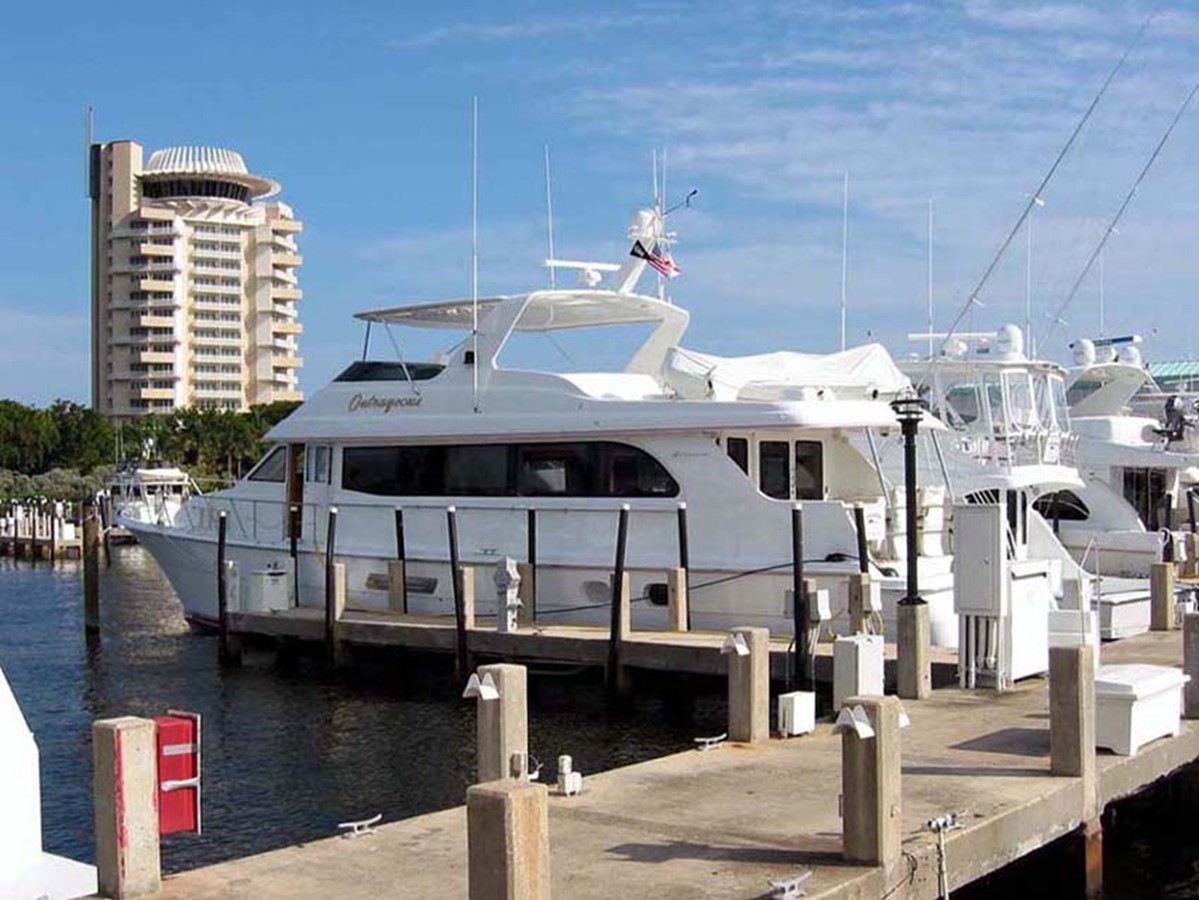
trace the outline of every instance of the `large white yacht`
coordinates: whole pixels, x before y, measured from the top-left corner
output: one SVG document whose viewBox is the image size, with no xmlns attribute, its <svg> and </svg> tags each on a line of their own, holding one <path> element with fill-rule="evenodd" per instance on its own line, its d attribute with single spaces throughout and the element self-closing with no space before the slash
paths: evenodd
<svg viewBox="0 0 1199 900">
<path fill-rule="evenodd" d="M 664 627 L 665 569 L 678 564 L 677 504 L 688 504 L 692 621 L 697 629 L 756 624 L 791 632 L 785 594 L 790 584 L 790 509 L 802 502 L 807 576 L 834 590 L 833 608 L 844 608 L 845 576 L 858 568 L 853 504 L 863 504 L 874 578 L 881 583 L 885 622 L 904 593 L 903 516 L 892 498 L 897 488 L 870 450 L 900 431 L 888 401 L 911 388 L 886 351 L 875 344 L 825 356 L 783 352 L 727 360 L 680 347 L 690 314 L 667 300 L 634 291 L 649 258 L 668 258 L 669 241 L 659 210 L 637 213 L 628 234 L 634 251 L 622 266 L 563 262 L 580 270 L 584 287 L 383 309 L 359 314 L 370 326 L 449 330 L 463 337 L 433 362 L 358 360 L 268 434 L 275 447 L 237 486 L 188 500 L 173 526 L 155 522 L 126 523 L 164 568 L 192 620 L 209 623 L 216 615 L 215 538 L 219 511 L 228 513 L 228 558 L 238 565 L 241 602 L 254 578 L 270 571 L 288 573 L 287 603 L 320 606 L 329 508 L 338 507 L 335 556 L 346 564 L 348 603 L 359 608 L 388 608 L 388 561 L 396 558 L 394 510 L 403 509 L 410 612 L 449 613 L 452 609 L 446 507 L 456 506 L 462 564 L 474 564 L 480 611 L 494 609 L 491 567 L 503 556 L 525 559 L 527 510 L 537 511 L 537 617 L 544 622 L 606 622 L 618 509 L 631 506 L 628 558 L 632 591 L 634 627 Z M 586 329 L 621 334 L 629 325 L 647 332 L 621 371 L 552 372 L 505 366 L 504 350 L 514 336 Z M 952 607 L 951 561 L 941 535 L 925 537 L 919 568 L 921 595 L 931 603 L 934 642 L 954 647 L 959 633 Z M 289 557 L 289 504 L 301 506 L 297 559 Z"/>
<path fill-rule="evenodd" d="M 1075 357 L 1067 392 L 1073 429 L 1079 437 L 1078 458 L 1085 485 L 1080 491 L 1064 491 L 1049 501 L 1048 508 L 1057 512 L 1061 540 L 1078 559 L 1090 552 L 1100 573 L 1144 577 L 1149 574 L 1150 564 L 1162 558 L 1164 534 L 1187 520 L 1187 496 L 1199 473 L 1199 455 L 1189 445 L 1186 423 L 1179 418 L 1138 415 L 1131 409 L 1133 399 L 1154 386 L 1142 362 L 1136 335 L 1126 337 L 1076 341 L 1072 346 Z M 1168 412 L 1170 407 L 1163 403 L 1159 410 Z"/>
</svg>

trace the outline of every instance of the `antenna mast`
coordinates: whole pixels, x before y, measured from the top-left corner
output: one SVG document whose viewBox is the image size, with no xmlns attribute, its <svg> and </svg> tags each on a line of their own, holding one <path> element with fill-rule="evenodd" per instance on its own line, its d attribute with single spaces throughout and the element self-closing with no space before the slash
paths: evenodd
<svg viewBox="0 0 1199 900">
<path fill-rule="evenodd" d="M 553 216 L 552 189 L 549 142 L 545 142 L 544 149 L 546 196 L 548 243 L 549 260 L 555 260 Z M 549 265 L 549 278 L 551 290 L 556 288 L 556 281 L 555 266 Z"/>
<path fill-rule="evenodd" d="M 480 412 L 479 396 L 478 323 L 478 183 L 478 96 L 474 95 L 472 107 L 472 365 L 474 412 Z"/>
<path fill-rule="evenodd" d="M 844 174 L 843 191 L 843 229 L 840 302 L 840 351 L 846 351 L 846 318 L 848 226 L 849 173 L 847 169 Z"/>
<path fill-rule="evenodd" d="M 928 354 L 931 360 L 933 353 L 934 314 L 933 297 L 933 198 L 929 197 L 928 201 L 927 224 L 928 239 L 927 270 L 927 321 L 929 337 L 928 342 Z"/>
</svg>

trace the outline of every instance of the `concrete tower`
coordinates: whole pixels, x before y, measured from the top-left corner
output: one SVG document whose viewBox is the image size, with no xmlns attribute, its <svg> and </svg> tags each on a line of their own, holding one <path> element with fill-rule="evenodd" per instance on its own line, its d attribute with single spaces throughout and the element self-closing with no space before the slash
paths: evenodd
<svg viewBox="0 0 1199 900">
<path fill-rule="evenodd" d="M 281 189 L 275 181 L 249 173 L 240 154 L 226 149 L 182 147 L 154 151 L 143 165 L 143 148 L 133 140 L 91 145 L 89 187 L 92 209 L 92 398 L 95 409 L 111 417 L 125 418 L 192 405 L 236 410 L 280 400 L 300 400 L 297 302 L 301 297 L 295 270 L 302 264 L 294 237 L 303 228 L 288 205 L 271 199 Z"/>
</svg>

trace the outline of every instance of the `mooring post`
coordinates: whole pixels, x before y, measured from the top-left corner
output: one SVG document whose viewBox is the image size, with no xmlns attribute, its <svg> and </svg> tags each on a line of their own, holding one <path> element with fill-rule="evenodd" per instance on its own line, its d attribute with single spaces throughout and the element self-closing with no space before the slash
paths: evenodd
<svg viewBox="0 0 1199 900">
<path fill-rule="evenodd" d="M 857 540 L 858 572 L 849 576 L 847 583 L 847 604 L 851 633 L 866 633 L 868 623 L 868 614 L 866 609 L 870 591 L 869 552 L 866 532 L 865 511 L 861 503 L 857 503 L 853 508 L 855 529 Z"/>
<path fill-rule="evenodd" d="M 84 608 L 85 632 L 89 640 L 99 639 L 100 630 L 99 591 L 99 523 L 94 500 L 88 499 L 83 502 L 81 515 L 84 594 Z"/>
<path fill-rule="evenodd" d="M 1184 717 L 1190 719 L 1199 719 L 1199 612 L 1185 614 L 1183 621 L 1183 672 L 1191 677 L 1184 687 Z"/>
<path fill-rule="evenodd" d="M 901 426 L 904 448 L 906 535 L 906 595 L 897 603 L 897 693 L 903 699 L 925 699 L 931 694 L 930 626 L 927 602 L 920 597 L 918 568 L 919 552 L 917 476 L 917 434 L 923 413 L 919 398 L 909 397 L 892 401 L 891 406 Z"/>
<path fill-rule="evenodd" d="M 527 775 L 528 757 L 527 672 L 526 666 L 509 664 L 479 666 L 464 695 L 476 698 L 477 767 L 476 782 L 481 783 L 509 778 L 523 778 Z"/>
<path fill-rule="evenodd" d="M 530 507 L 526 511 L 526 562 L 516 564 L 520 580 L 518 595 L 521 603 L 518 613 L 518 625 L 531 627 L 536 623 L 537 581 L 537 533 L 536 510 Z"/>
<path fill-rule="evenodd" d="M 302 506 L 291 504 L 288 511 L 288 529 L 289 551 L 292 562 L 293 588 L 292 605 L 297 608 L 300 606 L 300 566 L 298 550 L 298 543 L 302 527 Z"/>
<path fill-rule="evenodd" d="M 460 569 L 457 525 L 456 516 L 456 507 L 451 505 L 446 509 L 452 587 L 456 622 L 456 646 L 455 669 L 456 679 L 460 682 L 465 679 L 469 666 L 468 628 L 462 574 Z"/>
<path fill-rule="evenodd" d="M 842 727 L 842 793 L 843 852 L 847 861 L 883 867 L 889 870 L 899 860 L 902 835 L 900 721 L 901 703 L 896 697 L 860 696 L 845 698 L 844 705 L 850 710 L 860 707 L 869 721 L 869 728 Z"/>
<path fill-rule="evenodd" d="M 1175 622 L 1175 566 L 1173 562 L 1157 562 L 1151 564 L 1150 580 L 1151 598 L 1151 631 L 1169 631 L 1176 627 Z"/>
<path fill-rule="evenodd" d="M 550 867 L 548 825 L 548 791 L 545 785 L 517 780 L 504 780 L 475 785 L 467 789 L 468 900 L 550 900 Z"/>
<path fill-rule="evenodd" d="M 673 630 L 680 631 L 692 629 L 689 566 L 689 534 L 686 502 L 680 501 L 677 506 L 677 522 L 679 561 L 678 566 L 679 572 L 672 577 L 668 572 L 668 590 L 673 581 L 673 594 L 677 595 L 675 612 L 670 615 Z M 683 628 L 675 625 L 681 620 Z M 680 601 L 682 605 L 681 610 L 677 609 Z"/>
<path fill-rule="evenodd" d="M 331 506 L 328 513 L 326 542 L 324 587 L 325 591 L 324 637 L 326 660 L 331 669 L 340 668 L 344 663 L 344 648 L 338 634 L 338 623 L 344 614 L 346 598 L 346 565 L 336 562 L 336 532 L 338 516 L 338 507 Z"/>
<path fill-rule="evenodd" d="M 797 502 L 792 505 L 791 514 L 792 611 L 794 634 L 792 675 L 800 691 L 815 691 L 814 670 L 814 657 L 808 644 L 809 612 L 809 600 L 804 573 L 804 543 L 802 505 Z M 793 686 L 789 678 L 788 690 Z"/>
<path fill-rule="evenodd" d="M 56 563 L 58 552 L 58 536 L 59 518 L 57 512 L 57 502 L 52 502 L 50 506 L 49 519 L 49 559 L 52 566 Z"/>
<path fill-rule="evenodd" d="M 768 629 L 763 627 L 738 627 L 731 630 L 722 649 L 728 660 L 728 736 L 731 741 L 752 743 L 769 739 L 770 650 Z"/>
<path fill-rule="evenodd" d="M 111 549 L 111 531 L 113 519 L 113 511 L 111 493 L 106 491 L 102 496 L 101 505 L 103 517 L 103 527 L 102 536 L 105 567 L 110 568 L 112 564 Z"/>
<path fill-rule="evenodd" d="M 1196 515 L 1196 501 L 1194 488 L 1188 488 L 1186 494 L 1186 500 L 1189 524 L 1189 529 L 1192 534 L 1199 533 L 1199 522 Z"/>
<path fill-rule="evenodd" d="M 131 898 L 159 893 L 162 885 L 159 835 L 156 726 L 152 720 L 133 717 L 122 717 L 95 721 L 92 728 L 95 847 L 99 895 L 108 898 Z"/>
<path fill-rule="evenodd" d="M 621 505 L 619 512 L 613 577 L 611 591 L 610 628 L 606 675 L 606 681 L 609 692 L 617 695 L 623 694 L 627 686 L 625 673 L 621 661 L 623 639 L 628 635 L 630 628 L 629 619 L 630 615 L 629 580 L 625 568 L 630 507 L 627 503 Z"/>
<path fill-rule="evenodd" d="M 394 510 L 395 560 L 390 561 L 388 565 L 389 605 L 390 610 L 405 614 L 409 612 L 408 605 L 406 567 L 406 547 L 403 510 L 398 507 Z"/>
<path fill-rule="evenodd" d="M 229 564 L 227 558 L 227 511 L 221 510 L 218 514 L 217 559 L 217 593 L 219 648 L 219 660 L 222 665 L 230 665 L 239 663 L 241 658 L 240 642 L 236 636 L 232 634 L 229 623 L 228 594 L 228 576 Z"/>
<path fill-rule="evenodd" d="M 1094 648 L 1088 644 L 1050 648 L 1049 692 L 1050 696 L 1050 771 L 1055 775 L 1080 778 L 1082 826 L 1077 836 L 1082 843 L 1087 898 L 1099 898 L 1102 893 L 1102 833 L 1099 815 L 1097 767 L 1095 753 L 1095 718 L 1096 714 Z"/>
</svg>

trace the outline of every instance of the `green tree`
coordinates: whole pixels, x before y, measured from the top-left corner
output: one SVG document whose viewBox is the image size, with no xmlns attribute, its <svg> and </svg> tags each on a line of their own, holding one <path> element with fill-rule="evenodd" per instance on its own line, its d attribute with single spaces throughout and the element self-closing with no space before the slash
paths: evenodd
<svg viewBox="0 0 1199 900">
<path fill-rule="evenodd" d="M 60 399 L 53 403 L 47 411 L 55 426 L 58 439 L 50 463 L 56 467 L 74 469 L 84 473 L 90 472 L 99 465 L 113 461 L 115 448 L 115 432 L 110 422 L 98 412 L 74 402 Z"/>
</svg>

